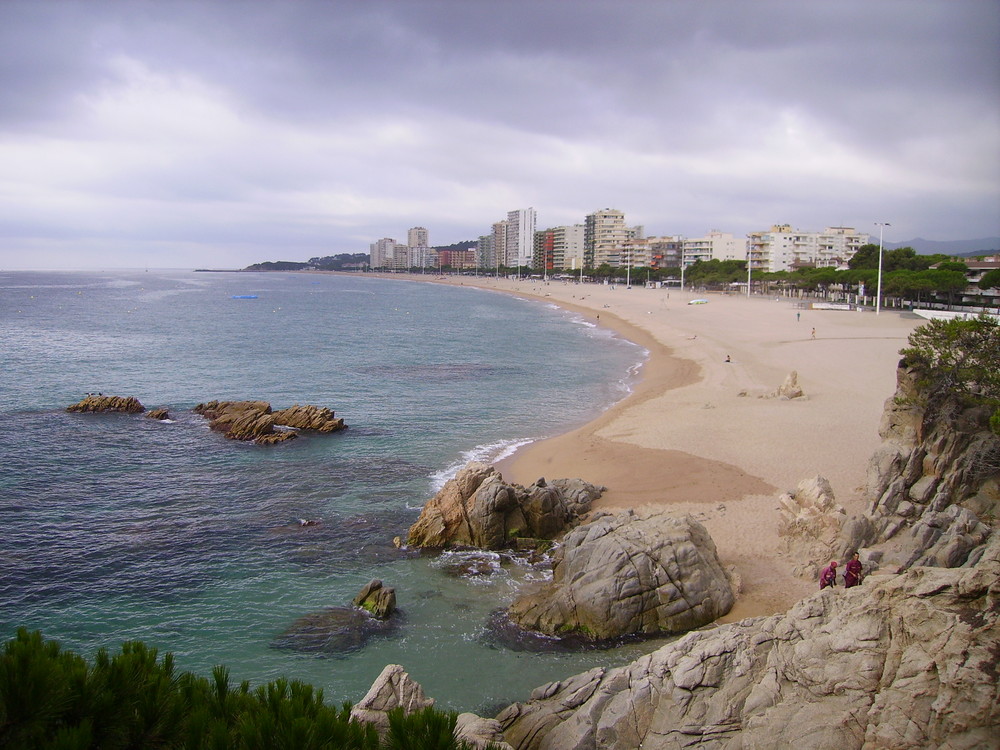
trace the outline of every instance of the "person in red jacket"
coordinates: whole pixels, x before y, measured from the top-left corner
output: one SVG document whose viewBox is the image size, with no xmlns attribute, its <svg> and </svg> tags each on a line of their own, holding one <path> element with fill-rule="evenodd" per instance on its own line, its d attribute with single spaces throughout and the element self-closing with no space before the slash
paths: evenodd
<svg viewBox="0 0 1000 750">
<path fill-rule="evenodd" d="M 863 567 L 859 560 L 859 553 L 855 552 L 849 561 L 845 564 L 844 579 L 845 588 L 849 588 L 860 584 L 862 579 L 862 573 Z"/>
<path fill-rule="evenodd" d="M 821 572 L 820 579 L 820 589 L 835 586 L 837 574 L 837 561 L 831 561 L 828 567 L 827 567 Z"/>
</svg>

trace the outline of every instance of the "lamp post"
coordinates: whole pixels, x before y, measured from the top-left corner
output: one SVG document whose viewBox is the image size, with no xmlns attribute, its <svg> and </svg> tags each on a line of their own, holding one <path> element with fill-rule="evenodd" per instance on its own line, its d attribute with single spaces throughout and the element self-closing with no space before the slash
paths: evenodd
<svg viewBox="0 0 1000 750">
<path fill-rule="evenodd" d="M 882 269 L 883 263 L 882 259 L 883 237 L 883 231 L 885 226 L 892 226 L 887 222 L 875 222 L 875 225 L 880 227 L 879 242 L 878 272 L 877 279 L 876 310 L 876 315 L 880 314 L 882 281 Z"/>
<path fill-rule="evenodd" d="M 751 257 L 752 243 L 748 237 L 747 244 L 747 298 L 749 299 L 751 295 L 751 265 L 752 255 Z"/>
</svg>

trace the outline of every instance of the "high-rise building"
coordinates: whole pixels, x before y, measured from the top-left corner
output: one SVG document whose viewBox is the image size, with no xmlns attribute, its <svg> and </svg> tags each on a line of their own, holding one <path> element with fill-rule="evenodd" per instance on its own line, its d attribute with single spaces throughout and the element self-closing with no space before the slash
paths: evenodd
<svg viewBox="0 0 1000 750">
<path fill-rule="evenodd" d="M 531 266 L 534 246 L 534 238 L 536 226 L 536 209 L 528 208 L 508 212 L 507 220 L 506 255 L 506 265 L 511 267 L 522 266 Z"/>
<path fill-rule="evenodd" d="M 749 235 L 749 243 L 752 268 L 769 272 L 790 271 L 806 267 L 836 267 L 845 265 L 861 246 L 870 241 L 870 236 L 849 227 L 828 227 L 822 232 L 808 232 L 795 229 L 786 224 L 772 226 L 769 231 L 754 232 Z"/>
<path fill-rule="evenodd" d="M 394 255 L 397 242 L 391 238 L 383 238 L 370 245 L 370 264 L 372 268 L 384 268 L 390 265 Z"/>
<path fill-rule="evenodd" d="M 494 238 L 492 234 L 479 236 L 477 244 L 477 264 L 479 268 L 488 269 L 497 267 L 497 260 L 494 248 Z"/>
<path fill-rule="evenodd" d="M 508 220 L 503 220 L 492 224 L 492 246 L 495 264 L 501 266 L 508 266 L 507 256 Z"/>
<path fill-rule="evenodd" d="M 408 230 L 407 241 L 407 245 L 410 247 L 429 247 L 429 234 L 427 229 L 422 227 L 414 227 Z"/>
<path fill-rule="evenodd" d="M 622 253 L 625 243 L 632 239 L 641 239 L 645 233 L 642 226 L 626 227 L 623 212 L 613 209 L 602 209 L 586 216 L 584 238 L 584 253 L 586 265 L 593 268 L 605 264 L 615 267 L 622 267 Z"/>
</svg>

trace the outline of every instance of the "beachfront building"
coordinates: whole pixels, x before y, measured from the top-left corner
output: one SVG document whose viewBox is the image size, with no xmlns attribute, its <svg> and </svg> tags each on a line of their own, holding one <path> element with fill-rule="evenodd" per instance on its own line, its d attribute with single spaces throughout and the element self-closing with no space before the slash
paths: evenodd
<svg viewBox="0 0 1000 750">
<path fill-rule="evenodd" d="M 537 219 L 535 209 L 530 208 L 517 210 L 508 212 L 506 232 L 506 265 L 510 267 L 525 266 L 531 267 Z"/>
<path fill-rule="evenodd" d="M 584 259 L 587 266 L 593 268 L 605 264 L 615 267 L 623 267 L 621 262 L 623 247 L 628 240 L 643 238 L 644 232 L 641 226 L 631 228 L 626 226 L 623 212 L 613 209 L 607 208 L 592 213 L 586 216 L 584 227 Z"/>
<path fill-rule="evenodd" d="M 788 224 L 771 226 L 770 230 L 750 233 L 748 241 L 752 268 L 768 272 L 789 271 L 807 267 L 840 267 L 845 265 L 860 247 L 870 241 L 870 236 L 849 227 L 828 227 L 822 232 L 811 232 L 794 229 Z"/>
<path fill-rule="evenodd" d="M 503 220 L 492 224 L 492 247 L 494 255 L 494 262 L 489 265 L 507 266 L 507 252 L 508 220 Z"/>
<path fill-rule="evenodd" d="M 411 267 L 429 267 L 434 265 L 434 254 L 429 245 L 429 233 L 427 229 L 422 227 L 414 227 L 408 230 L 407 239 L 408 254 Z"/>
<path fill-rule="evenodd" d="M 683 254 L 682 263 L 687 267 L 698 261 L 724 260 L 745 260 L 747 243 L 745 238 L 736 238 L 733 234 L 714 229 L 702 237 L 684 239 L 682 245 Z"/>
<path fill-rule="evenodd" d="M 496 256 L 493 244 L 493 234 L 479 236 L 476 247 L 477 257 L 477 264 L 479 268 L 487 269 L 496 267 Z"/>
<path fill-rule="evenodd" d="M 648 238 L 649 254 L 649 264 L 651 268 L 663 269 L 668 268 L 677 268 L 681 267 L 683 248 L 683 239 L 678 236 L 661 236 Z"/>
<path fill-rule="evenodd" d="M 372 268 L 384 268 L 388 267 L 393 258 L 397 244 L 394 238 L 383 238 L 378 240 L 370 245 L 370 254 L 371 260 L 370 264 Z"/>
<path fill-rule="evenodd" d="M 584 226 L 580 224 L 548 228 L 535 232 L 535 246 L 532 264 L 533 268 L 549 271 L 556 270 L 580 270 L 583 264 L 584 244 Z"/>
</svg>

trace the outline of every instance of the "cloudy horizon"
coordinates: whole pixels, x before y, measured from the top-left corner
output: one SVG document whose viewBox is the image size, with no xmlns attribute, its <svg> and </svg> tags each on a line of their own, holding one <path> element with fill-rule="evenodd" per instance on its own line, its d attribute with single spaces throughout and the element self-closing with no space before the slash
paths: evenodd
<svg viewBox="0 0 1000 750">
<path fill-rule="evenodd" d="M 782 223 L 807 231 L 846 225 L 874 235 L 877 221 L 892 223 L 884 239 L 958 240 L 1000 235 L 1000 4 L 991 0 L 894 0 L 831 2 L 672 0 L 653 2 L 568 1 L 228 2 L 8 2 L 0 4 L 0 268 L 241 267 L 254 263 L 363 251 L 382 236 L 404 241 L 409 227 L 426 226 L 434 246 L 475 239 L 513 209 L 536 208 L 539 228 L 580 222 L 597 208 L 617 208 L 652 235 L 702 236 L 713 228 L 741 235 Z"/>
</svg>

